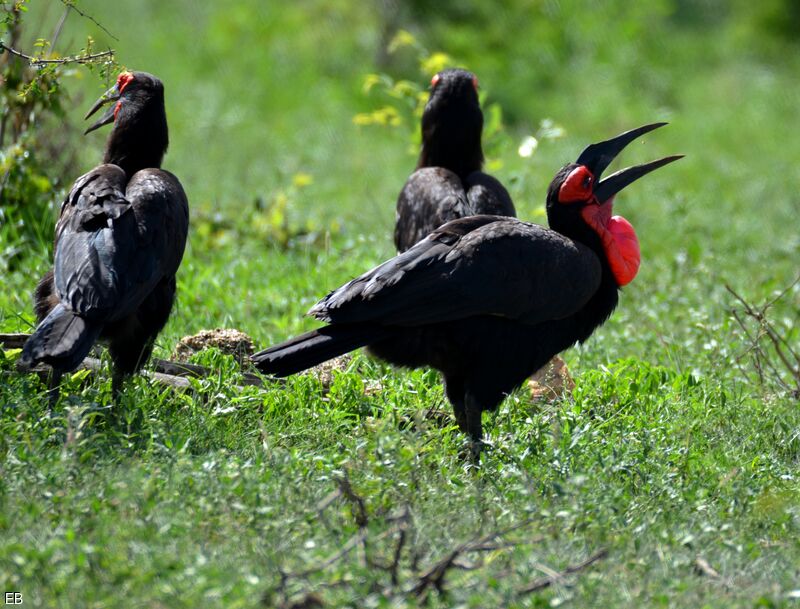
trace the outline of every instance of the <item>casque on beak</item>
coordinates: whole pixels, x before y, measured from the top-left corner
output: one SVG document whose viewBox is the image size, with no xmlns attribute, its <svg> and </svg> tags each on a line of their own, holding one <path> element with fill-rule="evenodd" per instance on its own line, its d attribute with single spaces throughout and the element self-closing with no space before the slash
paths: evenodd
<svg viewBox="0 0 800 609">
<path fill-rule="evenodd" d="M 118 85 L 116 84 L 105 92 L 94 104 L 83 119 L 86 120 L 99 110 L 104 105 L 117 101 L 121 96 Z M 112 105 L 98 120 L 85 130 L 84 135 L 102 126 L 114 121 L 115 117 L 116 105 Z"/>
<path fill-rule="evenodd" d="M 629 144 L 642 135 L 667 124 L 666 121 L 647 125 L 628 131 L 608 140 L 587 146 L 575 162 L 591 170 L 597 181 L 608 166 L 619 153 Z M 674 155 L 647 163 L 623 169 L 596 183 L 594 194 L 597 203 L 602 204 L 614 197 L 621 190 L 638 179 L 660 167 L 684 157 L 681 155 Z"/>
</svg>

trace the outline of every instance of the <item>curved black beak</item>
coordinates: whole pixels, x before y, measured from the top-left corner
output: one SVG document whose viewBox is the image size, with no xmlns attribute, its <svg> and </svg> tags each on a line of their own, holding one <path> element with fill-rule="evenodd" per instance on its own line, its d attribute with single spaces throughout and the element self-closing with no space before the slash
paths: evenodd
<svg viewBox="0 0 800 609">
<path fill-rule="evenodd" d="M 594 193 L 596 200 L 601 204 L 609 200 L 620 191 L 633 182 L 656 169 L 682 158 L 685 155 L 672 155 L 647 163 L 626 168 L 616 172 L 601 181 L 595 188 Z"/>
<path fill-rule="evenodd" d="M 595 179 L 599 179 L 603 172 L 618 154 L 628 145 L 639 137 L 649 132 L 666 125 L 666 122 L 658 122 L 627 131 L 611 139 L 587 146 L 575 162 L 586 167 L 594 174 Z"/>
<path fill-rule="evenodd" d="M 87 113 L 83 119 L 86 120 L 95 113 L 103 106 L 116 101 L 120 98 L 119 86 L 115 85 L 103 94 L 94 104 Z M 84 135 L 102 126 L 114 121 L 115 117 L 115 106 L 111 106 L 98 120 L 85 130 Z"/>
<path fill-rule="evenodd" d="M 666 125 L 666 122 L 657 122 L 627 131 L 611 139 L 587 146 L 575 162 L 588 168 L 598 181 L 602 173 L 625 147 L 644 134 Z M 603 203 L 627 186 L 639 178 L 656 169 L 683 157 L 683 155 L 675 155 L 644 164 L 631 167 L 619 171 L 597 183 L 594 192 L 597 202 Z"/>
</svg>

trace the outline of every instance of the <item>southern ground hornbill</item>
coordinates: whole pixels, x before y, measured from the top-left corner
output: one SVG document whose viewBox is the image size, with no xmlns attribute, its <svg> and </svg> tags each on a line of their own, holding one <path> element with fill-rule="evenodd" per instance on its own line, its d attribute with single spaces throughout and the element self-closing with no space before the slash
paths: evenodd
<svg viewBox="0 0 800 609">
<path fill-rule="evenodd" d="M 114 368 L 113 387 L 116 396 L 125 377 L 138 370 L 148 360 L 155 338 L 168 320 L 176 292 L 176 274 L 183 255 L 188 229 L 188 201 L 177 177 L 159 168 L 169 143 L 162 81 L 145 72 L 122 72 L 115 85 L 98 100 L 86 115 L 87 120 L 104 105 L 114 103 L 85 133 L 112 122 L 114 126 L 107 143 L 103 163 L 77 179 L 63 204 L 55 230 L 54 267 L 43 276 L 35 291 L 35 310 L 39 324 L 24 346 L 18 367 L 23 371 L 42 361 L 52 367 L 51 402 L 56 401 L 61 374 L 78 367 L 98 338 L 107 341 Z"/>
<path fill-rule="evenodd" d="M 560 351 L 585 340 L 610 316 L 618 301 L 618 289 L 633 280 L 640 262 L 639 244 L 632 226 L 622 217 L 611 215 L 615 195 L 627 185 L 651 171 L 680 158 L 673 156 L 631 167 L 600 180 L 603 171 L 628 143 L 665 123 L 656 123 L 630 131 L 606 141 L 588 146 L 576 161 L 561 168 L 548 188 L 546 207 L 550 229 L 511 218 L 492 215 L 471 216 L 448 222 L 406 251 L 333 291 L 308 312 L 328 325 L 253 355 L 259 370 L 283 377 L 365 344 L 374 355 L 398 365 L 411 367 L 430 366 L 442 371 L 447 398 L 452 404 L 459 427 L 470 436 L 474 456 L 478 456 L 482 439 L 481 412 L 495 409 L 505 396 Z"/>
<path fill-rule="evenodd" d="M 462 217 L 480 214 L 515 216 L 515 209 L 509 194 L 499 181 L 481 171 L 484 160 L 481 143 L 483 117 L 477 93 L 478 80 L 471 72 L 458 69 L 449 69 L 438 73 L 432 78 L 430 96 L 423 113 L 421 124 L 422 147 L 415 172 L 410 176 L 399 195 L 396 208 L 395 243 L 398 252 L 404 252 L 444 223 Z"/>
</svg>

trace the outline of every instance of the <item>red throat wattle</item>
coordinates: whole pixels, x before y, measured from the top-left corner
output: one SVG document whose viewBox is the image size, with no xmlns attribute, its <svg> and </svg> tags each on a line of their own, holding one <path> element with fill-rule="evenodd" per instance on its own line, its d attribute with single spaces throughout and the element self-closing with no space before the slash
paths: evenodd
<svg viewBox="0 0 800 609">
<path fill-rule="evenodd" d="M 600 236 L 608 262 L 615 280 L 620 287 L 624 286 L 631 282 L 637 274 L 641 260 L 639 242 L 633 227 L 623 216 L 611 216 L 613 199 L 599 205 L 595 204 L 587 205 L 581 212 L 585 220 Z"/>
</svg>

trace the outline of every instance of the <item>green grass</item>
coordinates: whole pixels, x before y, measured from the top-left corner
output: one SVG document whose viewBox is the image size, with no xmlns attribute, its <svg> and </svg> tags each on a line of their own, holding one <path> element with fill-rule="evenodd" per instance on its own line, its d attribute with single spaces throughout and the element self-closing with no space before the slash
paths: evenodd
<svg viewBox="0 0 800 609">
<path fill-rule="evenodd" d="M 800 409 L 796 400 L 757 378 L 725 282 L 756 303 L 768 300 L 797 274 L 800 140 L 796 139 L 799 63 L 794 43 L 756 34 L 758 20 L 739 4 L 717 22 L 701 11 L 693 22 L 682 3 L 647 3 L 635 11 L 609 0 L 600 6 L 568 1 L 531 9 L 528 20 L 509 9 L 481 22 L 478 4 L 452 19 L 434 13 L 409 25 L 431 49 L 447 50 L 477 72 L 490 100 L 502 103 L 507 122 L 491 157 L 495 174 L 508 184 L 522 217 L 540 221 L 547 180 L 586 144 L 655 119 L 672 122 L 624 154 L 626 165 L 681 151 L 687 158 L 636 183 L 616 203 L 640 234 L 644 265 L 610 320 L 585 345 L 564 354 L 578 385 L 571 396 L 543 405 L 519 390 L 483 423 L 493 447 L 476 472 L 461 459 L 465 440 L 448 418 L 442 427 L 423 413 L 448 408 L 435 372 L 395 370 L 359 354 L 328 390 L 308 375 L 258 388 L 240 388 L 232 360 L 211 352 L 200 357 L 220 372 L 180 393 L 136 377 L 113 407 L 109 373 L 66 379 L 59 408 L 48 417 L 45 388 L 36 378 L 15 373 L 12 352 L 0 357 L 0 590 L 23 592 L 25 606 L 92 607 L 288 607 L 314 594 L 323 607 L 416 607 L 425 603 L 411 592 L 423 573 L 464 543 L 504 530 L 510 546 L 465 554 L 428 598 L 428 607 L 796 607 L 800 553 Z M 362 74 L 375 71 L 382 16 L 376 7 L 308 1 L 291 8 L 246 1 L 229 6 L 191 2 L 111 4 L 85 1 L 80 5 L 121 38 L 115 45 L 125 65 L 155 72 L 166 81 L 172 143 L 164 165 L 180 176 L 191 198 L 193 227 L 179 279 L 179 301 L 155 351 L 167 357 L 179 337 L 212 327 L 236 327 L 264 346 L 314 326 L 302 313 L 329 290 L 391 255 L 393 200 L 414 163 L 406 130 L 354 127 L 351 116 L 379 103 L 361 92 Z M 32 322 L 31 291 L 49 261 L 45 239 L 2 279 L 0 331 L 28 331 Z M 518 143 L 546 116 L 567 128 L 565 138 L 543 142 L 531 160 L 517 156 Z M 518 592 L 543 576 L 579 563 L 604 548 L 609 556 L 537 593 Z M 778 325 L 797 345 L 798 289 L 771 311 Z M 74 127 L 102 85 L 85 77 L 66 80 L 75 92 Z M 267 209 L 283 196 L 289 230 L 305 234 L 288 240 Z M 103 135 L 80 142 L 86 168 L 97 162 Z M 71 16 L 64 40 L 79 40 L 90 25 Z M 390 67 L 401 76 L 422 80 L 408 59 Z M 405 536 L 393 581 L 390 569 L 401 533 Z M 701 573 L 696 559 L 706 560 L 720 577 Z M 294 184 L 297 173 L 312 175 L 312 184 Z"/>
</svg>

